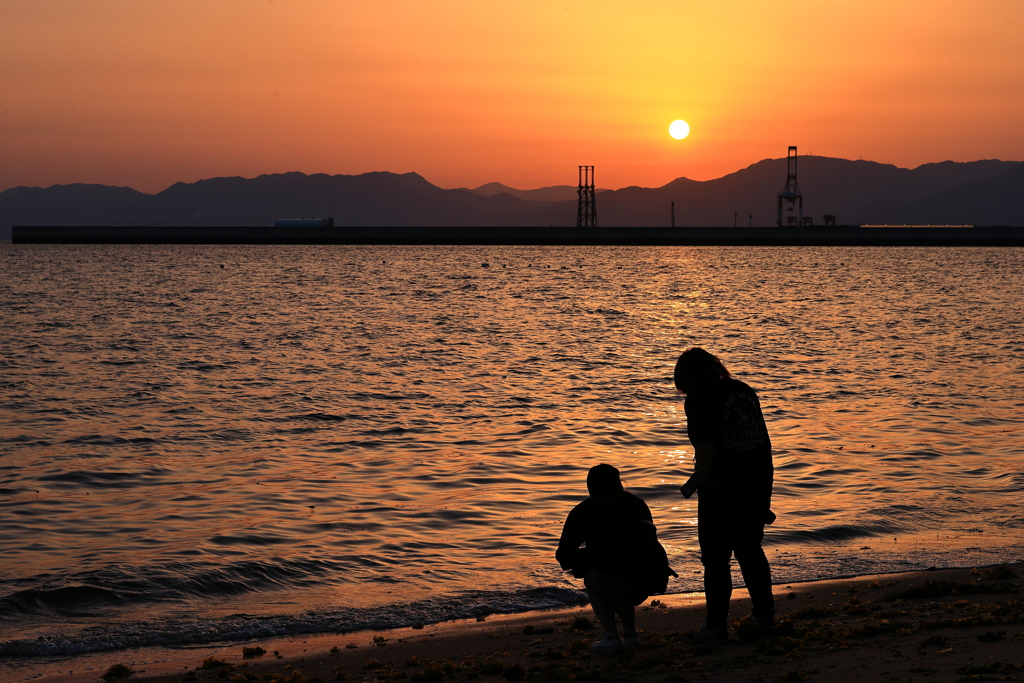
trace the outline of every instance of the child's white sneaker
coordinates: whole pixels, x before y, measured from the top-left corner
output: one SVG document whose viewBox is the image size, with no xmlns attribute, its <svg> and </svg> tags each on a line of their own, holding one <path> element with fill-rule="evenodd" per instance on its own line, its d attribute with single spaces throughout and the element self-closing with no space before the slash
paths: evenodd
<svg viewBox="0 0 1024 683">
<path fill-rule="evenodd" d="M 617 633 L 604 633 L 602 639 L 592 643 L 590 647 L 591 651 L 599 653 L 612 653 L 622 651 L 623 647 L 622 641 Z"/>
</svg>

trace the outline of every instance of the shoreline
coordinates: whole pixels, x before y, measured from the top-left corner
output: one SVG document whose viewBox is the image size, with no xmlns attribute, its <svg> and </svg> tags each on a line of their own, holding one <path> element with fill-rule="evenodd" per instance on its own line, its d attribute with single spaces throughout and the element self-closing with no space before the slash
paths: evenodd
<svg viewBox="0 0 1024 683">
<path fill-rule="evenodd" d="M 436 681 L 497 683 L 503 680 L 549 683 L 603 679 L 631 680 L 641 683 L 711 679 L 716 681 L 789 680 L 865 681 L 884 680 L 956 681 L 987 666 L 993 674 L 1024 676 L 1024 563 L 1010 565 L 918 571 L 775 585 L 778 619 L 786 634 L 758 644 L 735 641 L 723 646 L 692 646 L 681 642 L 682 635 L 700 628 L 703 618 L 703 593 L 661 595 L 637 608 L 637 624 L 645 645 L 638 652 L 615 656 L 590 654 L 587 644 L 598 637 L 598 629 L 572 629 L 577 617 L 596 623 L 589 606 L 490 616 L 401 629 L 273 638 L 251 642 L 179 648 L 157 647 L 42 660 L 9 660 L 0 664 L 0 677 L 11 683 L 30 680 L 46 683 L 94 683 L 116 663 L 130 667 L 136 673 L 120 680 L 160 683 L 266 680 L 293 683 L 336 680 L 372 683 L 391 681 L 428 682 Z M 734 622 L 750 611 L 745 589 L 735 589 L 729 619 Z M 244 658 L 243 647 L 265 649 L 263 656 Z"/>
</svg>

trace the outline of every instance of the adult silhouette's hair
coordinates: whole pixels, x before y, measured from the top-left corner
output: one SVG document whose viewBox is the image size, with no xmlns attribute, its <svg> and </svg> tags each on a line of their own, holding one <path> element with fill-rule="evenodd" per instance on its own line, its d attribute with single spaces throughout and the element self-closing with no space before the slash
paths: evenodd
<svg viewBox="0 0 1024 683">
<path fill-rule="evenodd" d="M 604 497 L 614 495 L 624 491 L 620 478 L 619 470 L 613 466 L 606 464 L 600 464 L 591 468 L 588 473 L 587 480 L 588 491 L 592 497 Z"/>
<path fill-rule="evenodd" d="M 718 379 L 729 379 L 731 375 L 720 359 L 702 348 L 694 347 L 683 352 L 678 359 L 674 371 L 674 384 L 679 391 L 687 394 L 692 387 L 708 383 Z"/>
</svg>

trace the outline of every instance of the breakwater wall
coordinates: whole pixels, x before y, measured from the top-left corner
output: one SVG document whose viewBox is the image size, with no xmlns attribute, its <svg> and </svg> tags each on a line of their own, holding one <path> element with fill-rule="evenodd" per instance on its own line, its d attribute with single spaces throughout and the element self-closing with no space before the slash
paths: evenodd
<svg viewBox="0 0 1024 683">
<path fill-rule="evenodd" d="M 12 242 L 16 244 L 355 244 L 518 245 L 773 246 L 1024 246 L 1024 227 L 883 227 L 719 228 L 609 228 L 588 229 L 549 227 L 545 228 L 471 227 L 338 227 L 285 228 L 251 226 L 136 226 L 13 226 Z"/>
</svg>

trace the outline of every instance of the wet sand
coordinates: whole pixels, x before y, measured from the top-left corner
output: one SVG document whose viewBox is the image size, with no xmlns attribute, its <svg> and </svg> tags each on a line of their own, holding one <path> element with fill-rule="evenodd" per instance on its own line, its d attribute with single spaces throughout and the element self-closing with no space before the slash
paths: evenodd
<svg viewBox="0 0 1024 683">
<path fill-rule="evenodd" d="M 362 683 L 450 681 L 454 683 L 605 681 L 649 683 L 682 683 L 686 681 L 939 681 L 1024 680 L 1024 565 L 930 571 L 775 586 L 781 635 L 758 642 L 743 642 L 734 623 L 750 611 L 746 591 L 735 590 L 731 612 L 733 641 L 722 646 L 692 646 L 682 638 L 702 625 L 702 594 L 666 595 L 640 606 L 637 620 L 644 646 L 638 651 L 619 655 L 592 655 L 588 646 L 599 634 L 589 607 L 511 615 L 492 615 L 482 620 L 453 622 L 397 630 L 275 639 L 223 647 L 208 646 L 177 650 L 157 648 L 91 655 L 35 668 L 28 662 L 0 669 L 3 679 L 69 683 L 96 681 L 116 663 L 132 668 L 133 675 L 119 680 L 169 683 L 263 680 L 293 683 L 340 680 Z M 242 648 L 261 648 L 266 654 L 246 657 Z"/>
</svg>

